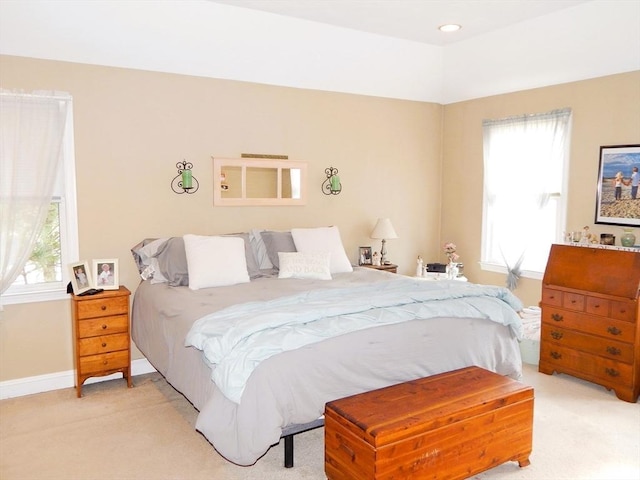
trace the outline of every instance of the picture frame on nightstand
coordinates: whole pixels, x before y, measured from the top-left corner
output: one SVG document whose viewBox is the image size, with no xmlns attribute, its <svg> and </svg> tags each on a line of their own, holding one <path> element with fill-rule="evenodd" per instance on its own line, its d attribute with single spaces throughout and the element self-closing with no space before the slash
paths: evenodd
<svg viewBox="0 0 640 480">
<path fill-rule="evenodd" d="M 69 264 L 70 275 L 70 279 L 74 294 L 79 295 L 93 288 L 93 282 L 91 272 L 88 261 L 80 261 Z"/>
<path fill-rule="evenodd" d="M 372 265 L 372 250 L 370 246 L 362 246 L 360 247 L 359 248 L 359 263 L 357 263 L 361 266 L 364 265 Z"/>
<path fill-rule="evenodd" d="M 118 267 L 118 259 L 93 259 L 93 267 L 92 271 L 95 279 L 95 288 L 107 290 L 119 290 Z"/>
</svg>

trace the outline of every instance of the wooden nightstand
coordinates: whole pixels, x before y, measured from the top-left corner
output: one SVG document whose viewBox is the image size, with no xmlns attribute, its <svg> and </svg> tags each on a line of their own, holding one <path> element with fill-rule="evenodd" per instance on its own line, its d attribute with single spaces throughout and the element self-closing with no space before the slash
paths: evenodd
<svg viewBox="0 0 640 480">
<path fill-rule="evenodd" d="M 387 271 L 393 273 L 397 273 L 397 268 L 398 266 L 394 264 L 387 264 L 385 265 L 376 266 L 372 265 L 359 265 L 362 267 L 370 268 L 378 270 Z"/>
<path fill-rule="evenodd" d="M 76 373 L 76 379 L 75 383 L 78 399 L 82 394 L 82 385 L 87 378 L 112 374 L 120 371 L 127 380 L 127 385 L 131 388 L 129 317 L 129 302 L 130 292 L 125 286 L 120 286 L 118 290 L 106 290 L 100 294 L 83 296 L 72 295 L 71 303 L 73 332 L 74 358 Z"/>
</svg>

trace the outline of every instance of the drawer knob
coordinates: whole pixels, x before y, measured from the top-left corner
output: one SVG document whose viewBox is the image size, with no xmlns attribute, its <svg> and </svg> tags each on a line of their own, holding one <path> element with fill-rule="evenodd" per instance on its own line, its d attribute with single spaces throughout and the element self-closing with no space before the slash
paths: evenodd
<svg viewBox="0 0 640 480">
<path fill-rule="evenodd" d="M 103 324 L 102 327 L 103 330 L 106 330 L 107 329 L 107 325 L 105 324 Z"/>
<path fill-rule="evenodd" d="M 106 347 L 107 345 L 107 343 L 106 342 L 102 342 L 102 347 Z"/>
<path fill-rule="evenodd" d="M 619 335 L 623 332 L 616 327 L 611 326 L 607 328 L 607 332 L 613 335 Z"/>
<path fill-rule="evenodd" d="M 554 331 L 550 333 L 552 334 L 551 335 L 554 339 L 558 340 L 563 338 L 563 334 L 562 332 Z"/>
<path fill-rule="evenodd" d="M 551 318 L 555 321 L 559 322 L 563 320 L 563 315 L 555 313 L 551 315 Z"/>
<path fill-rule="evenodd" d="M 107 359 L 106 361 L 105 359 L 103 362 L 103 365 L 107 365 L 108 363 Z"/>
<path fill-rule="evenodd" d="M 107 306 L 106 305 L 102 305 L 101 308 L 101 310 L 105 311 L 107 308 Z"/>
<path fill-rule="evenodd" d="M 606 371 L 606 373 L 612 377 L 616 377 L 620 375 L 619 371 L 616 370 L 612 368 L 608 368 L 604 371 Z"/>
<path fill-rule="evenodd" d="M 621 354 L 621 350 L 618 348 L 611 346 L 607 346 L 606 349 L 607 353 L 608 353 L 612 355 L 619 355 Z"/>
<path fill-rule="evenodd" d="M 551 351 L 550 354 L 550 356 L 554 359 L 558 360 L 558 359 L 562 358 L 562 356 L 559 352 L 555 351 Z"/>
</svg>

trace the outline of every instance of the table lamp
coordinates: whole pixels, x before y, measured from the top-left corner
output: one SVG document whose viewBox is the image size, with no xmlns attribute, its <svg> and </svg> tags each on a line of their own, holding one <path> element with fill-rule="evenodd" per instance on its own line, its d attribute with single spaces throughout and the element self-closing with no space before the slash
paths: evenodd
<svg viewBox="0 0 640 480">
<path fill-rule="evenodd" d="M 386 239 L 391 239 L 398 238 L 393 226 L 388 218 L 379 218 L 370 236 L 373 239 L 382 239 L 382 244 L 380 253 L 381 255 L 381 264 L 386 265 L 392 263 L 386 259 Z"/>
</svg>

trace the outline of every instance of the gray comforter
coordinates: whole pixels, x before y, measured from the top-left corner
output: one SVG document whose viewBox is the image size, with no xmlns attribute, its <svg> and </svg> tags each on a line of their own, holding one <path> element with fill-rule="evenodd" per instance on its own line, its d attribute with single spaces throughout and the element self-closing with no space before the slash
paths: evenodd
<svg viewBox="0 0 640 480">
<path fill-rule="evenodd" d="M 257 279 L 248 284 L 192 291 L 185 287 L 170 287 L 164 284 L 141 283 L 135 295 L 132 316 L 132 335 L 136 344 L 158 370 L 200 410 L 196 426 L 225 458 L 240 465 L 251 465 L 279 440 L 283 427 L 310 422 L 321 416 L 327 401 L 400 382 L 472 365 L 477 365 L 516 379 L 521 377 L 521 362 L 516 333 L 508 326 L 482 318 L 459 317 L 447 312 L 446 316 L 426 319 L 418 318 L 346 333 L 272 356 L 259 363 L 249 377 L 239 403 L 231 402 L 210 379 L 211 369 L 198 350 L 184 346 L 185 337 L 195 321 L 222 308 L 249 301 L 266 301 L 315 289 L 342 289 L 367 283 L 398 282 L 402 277 L 368 269 L 356 269 L 353 273 L 338 274 L 330 281 L 266 278 Z M 505 302 L 494 298 L 510 314 L 515 310 Z M 438 288 L 443 289 L 444 282 L 435 282 Z"/>
</svg>

